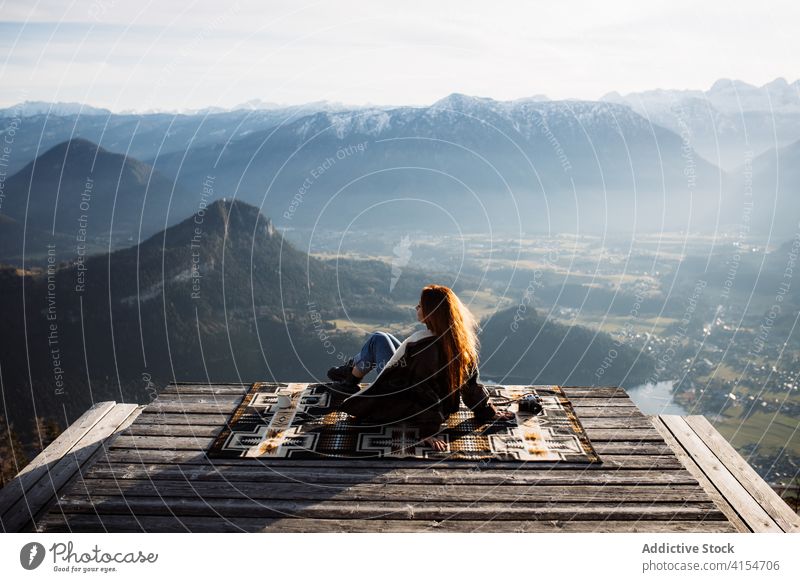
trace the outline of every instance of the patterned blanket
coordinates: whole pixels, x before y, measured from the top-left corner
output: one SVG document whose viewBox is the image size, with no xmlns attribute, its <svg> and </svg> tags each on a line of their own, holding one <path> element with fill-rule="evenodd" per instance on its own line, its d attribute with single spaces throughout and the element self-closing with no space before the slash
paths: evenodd
<svg viewBox="0 0 800 582">
<path fill-rule="evenodd" d="M 439 437 L 447 441 L 447 451 L 436 451 L 420 442 L 418 430 L 413 424 L 378 425 L 362 424 L 336 408 L 347 395 L 333 389 L 331 384 L 255 383 L 208 451 L 209 458 L 255 457 L 260 458 L 395 458 L 535 461 L 593 463 L 600 461 L 570 403 L 559 386 L 486 386 L 492 402 L 500 410 L 508 409 L 515 412 L 515 419 L 479 424 L 464 405 L 447 420 Z M 531 392 L 538 394 L 545 409 L 538 415 L 518 411 L 515 400 Z"/>
</svg>

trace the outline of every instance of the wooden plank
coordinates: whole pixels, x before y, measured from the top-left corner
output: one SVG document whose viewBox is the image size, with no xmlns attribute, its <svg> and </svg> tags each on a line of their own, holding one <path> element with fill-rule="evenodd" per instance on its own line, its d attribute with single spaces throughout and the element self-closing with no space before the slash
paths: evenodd
<svg viewBox="0 0 800 582">
<path fill-rule="evenodd" d="M 597 533 L 625 532 L 634 533 L 735 533 L 735 529 L 726 521 L 549 521 L 523 521 L 501 520 L 475 521 L 392 520 L 324 519 L 317 520 L 301 519 L 238 518 L 232 519 L 213 517 L 133 516 L 111 515 L 58 514 L 49 516 L 39 531 L 46 532 L 192 532 L 201 533 L 224 532 L 321 533 L 329 532 L 366 533 L 442 532 L 449 533 L 543 533 L 566 532 Z"/>
<path fill-rule="evenodd" d="M 141 436 L 198 437 L 215 437 L 223 430 L 223 426 L 203 425 L 192 425 L 188 424 L 180 425 L 146 423 L 148 424 L 135 424 L 129 428 L 123 433 L 124 435 Z"/>
<path fill-rule="evenodd" d="M 251 385 L 232 386 L 206 385 L 208 386 L 187 385 L 189 386 L 170 386 L 159 392 L 159 397 L 166 395 L 243 395 L 251 390 Z"/>
<path fill-rule="evenodd" d="M 654 416 L 652 420 L 655 427 L 662 435 L 667 443 L 673 450 L 677 456 L 687 469 L 697 480 L 715 504 L 720 509 L 730 522 L 736 531 L 741 532 L 751 532 L 750 528 L 744 522 L 737 513 L 713 485 L 704 472 L 700 469 L 692 458 L 675 438 L 659 416 Z"/>
<path fill-rule="evenodd" d="M 710 502 L 686 503 L 606 504 L 531 502 L 519 502 L 443 503 L 434 504 L 423 502 L 417 504 L 400 501 L 385 501 L 362 503 L 336 501 L 304 502 L 277 500 L 263 500 L 172 497 L 163 499 L 158 497 L 83 496 L 68 494 L 57 500 L 52 512 L 135 515 L 197 515 L 235 517 L 299 517 L 315 519 L 447 519 L 470 520 L 505 519 L 526 520 L 698 520 L 705 519 L 717 521 L 724 519 L 724 515 Z"/>
<path fill-rule="evenodd" d="M 617 387 L 594 387 L 572 386 L 562 386 L 561 388 L 567 397 L 571 399 L 580 397 L 599 398 L 622 398 L 629 399 L 630 397 L 624 389 Z"/>
<path fill-rule="evenodd" d="M 651 428 L 645 429 L 623 429 L 619 428 L 609 429 L 601 429 L 584 426 L 586 434 L 593 443 L 601 441 L 630 441 L 635 440 L 641 442 L 648 441 L 664 443 L 663 438 L 651 425 Z"/>
<path fill-rule="evenodd" d="M 168 413 L 148 412 L 146 408 L 136 421 L 136 425 L 149 424 L 175 424 L 198 425 L 223 426 L 227 423 L 231 415 L 218 413 L 208 414 L 200 414 Z"/>
<path fill-rule="evenodd" d="M 545 470 L 580 469 L 593 470 L 603 468 L 645 469 L 654 470 L 683 469 L 681 462 L 674 456 L 604 455 L 600 464 L 557 462 L 527 462 L 488 460 L 480 461 L 447 461 L 408 459 L 369 460 L 351 459 L 249 459 L 245 458 L 225 459 L 209 459 L 205 451 L 187 450 L 111 448 L 108 452 L 108 459 L 114 462 L 155 462 L 205 464 L 211 461 L 216 464 L 240 465 L 253 464 L 259 466 L 281 466 L 289 465 L 311 467 L 337 466 L 345 468 L 380 467 L 388 469 L 399 466 L 408 467 L 443 468 L 502 467 L 508 470 Z"/>
<path fill-rule="evenodd" d="M 653 425 L 651 420 L 645 417 L 638 418 L 626 417 L 586 417 L 580 416 L 581 423 L 586 429 L 593 428 L 612 429 L 610 428 L 631 429 L 652 429 Z"/>
<path fill-rule="evenodd" d="M 49 507 L 60 493 L 67 490 L 78 475 L 83 471 L 88 470 L 97 458 L 97 451 L 113 439 L 114 431 L 132 422 L 142 407 L 134 404 L 116 404 L 114 408 L 110 411 L 50 469 L 47 475 L 26 491 L 27 503 L 16 505 L 9 510 L 6 517 L 13 516 L 15 511 L 22 513 L 21 524 L 17 526 L 17 531 L 33 531 L 35 520 L 45 514 Z M 27 502 L 32 499 L 38 507 Z"/>
<path fill-rule="evenodd" d="M 202 394 L 162 394 L 157 397 L 153 404 L 159 404 L 176 403 L 189 405 L 208 404 L 214 404 L 229 405 L 235 409 L 242 401 L 244 394 L 230 395 Z"/>
<path fill-rule="evenodd" d="M 610 408 L 595 406 L 587 406 L 573 405 L 575 412 L 580 419 L 587 418 L 596 418 L 600 417 L 609 418 L 636 418 L 643 419 L 647 417 L 636 407 L 618 407 Z"/>
<path fill-rule="evenodd" d="M 800 532 L 800 518 L 737 452 L 728 442 L 708 421 L 704 416 L 692 415 L 684 418 L 687 423 L 731 473 L 747 490 L 750 494 L 785 532 Z"/>
<path fill-rule="evenodd" d="M 142 497 L 162 497 L 284 500 L 297 501 L 321 501 L 331 499 L 346 501 L 393 501 L 438 503 L 445 502 L 507 502 L 514 503 L 526 501 L 547 502 L 554 504 L 571 503 L 604 504 L 678 502 L 693 503 L 709 503 L 708 495 L 698 486 L 670 485 L 655 485 L 647 487 L 637 487 L 613 485 L 586 485 L 566 487 L 562 485 L 464 485 L 447 483 L 436 486 L 428 484 L 351 483 L 339 484 L 325 484 L 296 482 L 264 484 L 260 483 L 217 481 L 203 481 L 132 479 L 119 480 L 84 477 L 76 482 L 67 495 Z"/>
<path fill-rule="evenodd" d="M 673 457 L 674 455 L 671 448 L 664 443 L 662 438 L 661 443 L 656 443 L 644 441 L 601 441 L 593 443 L 594 449 L 601 457 L 608 454 L 616 454 L 621 455 L 625 454 L 636 455 L 663 455 Z"/>
<path fill-rule="evenodd" d="M 105 455 L 105 446 L 113 442 L 119 431 L 123 430 L 129 426 L 134 421 L 146 405 L 138 405 L 135 409 L 95 451 L 83 464 L 77 472 L 72 475 L 64 484 L 58 492 L 59 495 L 70 490 L 76 480 L 82 476 L 82 474 L 90 472 L 93 465 Z M 21 531 L 32 532 L 36 531 L 38 521 L 44 519 L 55 499 L 54 497 L 35 515 L 31 522 L 27 523 Z"/>
<path fill-rule="evenodd" d="M 719 460 L 714 453 L 702 440 L 686 422 L 683 417 L 675 415 L 663 415 L 658 416 L 694 461 L 752 531 L 757 532 L 782 532 L 781 528 L 775 522 Z"/>
<path fill-rule="evenodd" d="M 0 490 L 0 522 L 7 511 L 21 500 L 25 492 L 46 475 L 54 464 L 81 439 L 115 406 L 116 402 L 99 402 L 90 408 L 64 431 L 47 447 L 19 472 L 15 478 Z"/>
<path fill-rule="evenodd" d="M 196 436 L 179 437 L 159 436 L 143 436 L 124 434 L 118 438 L 110 449 L 112 450 L 122 448 L 145 449 L 169 449 L 174 450 L 205 451 L 214 443 L 214 437 Z"/>
<path fill-rule="evenodd" d="M 608 404 L 611 400 L 605 401 L 601 401 L 597 399 L 575 399 L 570 401 L 573 408 L 576 412 L 580 410 L 586 410 L 592 412 L 598 412 L 602 411 L 611 416 L 619 416 L 630 415 L 636 412 L 641 413 L 635 404 L 626 402 L 618 402 L 620 399 L 614 399 L 615 405 Z"/>
<path fill-rule="evenodd" d="M 201 380 L 197 381 L 174 381 L 169 383 L 166 387 L 179 386 L 207 386 L 207 385 L 236 387 L 244 385 L 249 386 L 253 384 L 244 383 L 240 381 L 224 382 L 213 382 L 213 384 L 210 384 L 206 381 Z"/>
<path fill-rule="evenodd" d="M 633 485 L 645 487 L 652 485 L 694 485 L 699 487 L 697 480 L 687 471 L 598 470 L 524 471 L 451 469 L 394 469 L 387 471 L 381 468 L 354 468 L 320 467 L 308 468 L 289 466 L 279 468 L 256 466 L 218 465 L 122 464 L 99 461 L 84 475 L 88 478 L 121 479 L 180 479 L 189 481 L 218 480 L 234 483 L 240 481 L 255 483 L 295 481 L 321 483 L 394 483 L 439 485 L 448 484 L 484 484 L 555 485 Z"/>
<path fill-rule="evenodd" d="M 189 403 L 175 401 L 161 402 L 157 399 L 146 408 L 144 414 L 174 413 L 205 414 L 220 414 L 231 415 L 239 403 L 229 402 Z M 242 397 L 237 400 L 241 401 Z"/>
<path fill-rule="evenodd" d="M 136 404 L 116 404 L 113 408 L 100 418 L 80 440 L 56 462 L 51 464 L 45 476 L 25 490 L 23 498 L 9 508 L 2 518 L 4 531 L 18 531 L 37 516 L 60 492 L 63 486 L 79 472 L 86 462 L 103 443 L 137 408 Z"/>
<path fill-rule="evenodd" d="M 62 486 L 58 493 L 60 494 L 69 491 L 74 482 L 84 474 L 90 472 L 93 466 L 98 460 L 105 459 L 105 447 L 111 444 L 120 432 L 132 424 L 140 413 L 144 409 L 145 405 L 138 405 L 136 408 L 102 444 L 89 458 L 73 476 Z M 32 532 L 36 531 L 36 524 L 38 520 L 43 519 L 55 499 L 48 501 L 48 504 L 39 511 L 31 522 L 25 525 L 21 531 Z"/>
<path fill-rule="evenodd" d="M 627 409 L 639 409 L 630 399 L 612 398 L 605 399 L 591 398 L 575 398 L 569 400 L 574 408 L 597 407 L 601 407 L 604 409 L 612 409 L 616 408 Z"/>
<path fill-rule="evenodd" d="M 250 382 L 223 383 L 213 382 L 170 382 L 161 390 L 182 390 L 203 389 L 207 388 L 216 389 L 229 389 L 233 390 L 240 389 L 249 390 L 255 384 Z M 265 382 L 265 384 L 270 384 L 269 382 Z M 274 383 L 279 385 L 282 383 Z"/>
</svg>

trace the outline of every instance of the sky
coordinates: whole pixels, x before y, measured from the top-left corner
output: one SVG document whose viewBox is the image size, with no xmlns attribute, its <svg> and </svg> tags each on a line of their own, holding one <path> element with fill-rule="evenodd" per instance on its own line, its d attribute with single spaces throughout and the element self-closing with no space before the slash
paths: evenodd
<svg viewBox="0 0 800 582">
<path fill-rule="evenodd" d="M 781 76 L 792 82 L 800 77 L 800 3 L 791 0 L 765 3 L 664 1 L 482 2 L 440 0 L 364 1 L 186 1 L 164 0 L 16 1 L 0 3 L 0 107 L 27 100 L 80 102 L 117 111 L 180 110 L 232 106 L 255 99 L 278 104 L 296 104 L 324 100 L 354 105 L 427 105 L 453 92 L 504 100 L 543 95 L 553 99 L 597 99 L 611 91 L 626 93 L 658 88 L 707 90 L 718 78 L 739 79 L 759 86 Z"/>
</svg>

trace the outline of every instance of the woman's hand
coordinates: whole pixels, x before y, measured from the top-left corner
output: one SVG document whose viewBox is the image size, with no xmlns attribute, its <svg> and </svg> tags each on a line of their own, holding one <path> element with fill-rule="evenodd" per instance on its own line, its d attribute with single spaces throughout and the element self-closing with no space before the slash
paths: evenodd
<svg viewBox="0 0 800 582">
<path fill-rule="evenodd" d="M 498 411 L 493 419 L 493 420 L 497 421 L 504 420 L 511 420 L 515 419 L 515 414 L 511 411 L 504 411 L 500 412 Z"/>
<path fill-rule="evenodd" d="M 444 451 L 447 449 L 447 445 L 446 441 L 436 437 L 429 437 L 425 439 L 424 438 L 423 443 L 438 451 Z"/>
</svg>

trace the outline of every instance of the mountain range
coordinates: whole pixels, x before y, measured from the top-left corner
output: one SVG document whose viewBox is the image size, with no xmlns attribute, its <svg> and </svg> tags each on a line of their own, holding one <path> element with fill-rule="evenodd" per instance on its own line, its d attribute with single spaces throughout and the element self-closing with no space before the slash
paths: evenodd
<svg viewBox="0 0 800 582">
<path fill-rule="evenodd" d="M 600 100 L 626 105 L 653 122 L 688 138 L 695 149 L 708 160 L 729 171 L 735 171 L 752 159 L 766 152 L 783 147 L 800 140 L 800 80 L 790 84 L 782 77 L 758 87 L 738 80 L 722 79 L 715 82 L 708 91 L 658 89 L 624 95 L 614 92 L 604 95 Z"/>
<path fill-rule="evenodd" d="M 751 167 L 757 214 L 771 216 L 773 207 L 792 209 L 791 194 L 797 179 L 788 171 L 800 136 L 798 84 L 779 79 L 760 87 L 723 78 L 706 91 L 657 90 L 625 95 L 610 93 L 598 101 L 551 101 L 541 96 L 505 102 L 455 93 L 427 107 L 352 107 L 322 102 L 284 108 L 255 100 L 231 111 L 208 111 L 192 114 L 111 114 L 96 108 L 75 115 L 76 104 L 58 104 L 46 115 L 44 103 L 30 103 L 6 109 L 0 128 L 15 127 L 14 146 L 7 162 L 7 174 L 28 168 L 46 147 L 63 147 L 78 138 L 98 143 L 101 152 L 114 152 L 154 167 L 153 175 L 176 183 L 172 200 L 167 225 L 195 211 L 205 182 L 212 178 L 216 196 L 246 200 L 270 214 L 278 227 L 383 229 L 405 223 L 427 228 L 455 225 L 468 231 L 496 230 L 509 232 L 710 230 L 741 225 L 741 195 Z M 778 212 L 775 223 L 760 217 L 752 226 L 784 236 L 795 230 L 785 213 Z M 1 205 L 0 213 L 18 219 Z M 51 175 L 42 180 L 59 181 Z"/>
<path fill-rule="evenodd" d="M 497 101 L 454 94 L 426 108 L 371 109 L 354 112 L 321 112 L 228 142 L 201 146 L 149 160 L 154 167 L 187 189 L 195 188 L 211 167 L 219 187 L 263 208 L 282 226 L 339 226 L 353 222 L 357 228 L 386 228 L 402 223 L 432 229 L 443 223 L 455 223 L 472 232 L 490 226 L 499 230 L 556 231 L 651 228 L 661 225 L 674 229 L 700 225 L 703 215 L 712 212 L 721 171 L 690 151 L 688 161 L 679 136 L 651 123 L 625 106 L 594 102 Z M 687 216 L 688 198 L 694 197 L 694 214 Z M 690 180 L 684 174 L 690 164 Z"/>
<path fill-rule="evenodd" d="M 242 104 L 241 108 L 230 111 L 209 110 L 192 113 L 112 113 L 107 110 L 76 104 L 27 102 L 0 110 L 0 135 L 12 140 L 7 169 L 8 174 L 16 172 L 48 149 L 74 138 L 82 138 L 98 144 L 105 149 L 141 160 L 152 159 L 164 153 L 172 153 L 196 146 L 232 140 L 256 131 L 273 127 L 285 121 L 320 111 L 342 111 L 343 105 L 321 102 L 265 109 L 257 104 Z"/>
<path fill-rule="evenodd" d="M 157 175 L 172 179 L 195 203 L 204 183 L 214 180 L 216 197 L 226 196 L 254 203 L 275 218 L 277 226 L 341 228 L 352 221 L 357 229 L 382 228 L 411 223 L 427 229 L 447 223 L 472 231 L 490 228 L 509 231 L 563 231 L 616 229 L 699 228 L 714 209 L 721 176 L 719 169 L 684 147 L 679 136 L 649 122 L 626 106 L 595 102 L 551 102 L 532 99 L 502 102 L 454 94 L 427 108 L 369 109 L 341 112 L 326 111 L 285 119 L 272 127 L 244 132 L 237 127 L 214 139 L 208 126 L 200 139 L 166 154 L 154 148 L 159 130 L 154 128 L 146 141 L 134 137 L 141 155 L 149 148 L 155 157 L 145 159 Z M 185 198 L 173 195 L 171 208 L 177 210 Z M 93 124 L 98 116 L 80 116 Z M 44 179 L 57 183 L 60 177 L 50 175 Z M 213 123 L 226 123 L 216 115 Z M 30 177 L 23 173 L 19 183 Z"/>
</svg>

